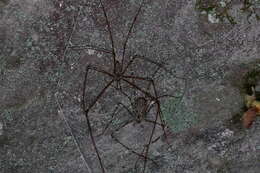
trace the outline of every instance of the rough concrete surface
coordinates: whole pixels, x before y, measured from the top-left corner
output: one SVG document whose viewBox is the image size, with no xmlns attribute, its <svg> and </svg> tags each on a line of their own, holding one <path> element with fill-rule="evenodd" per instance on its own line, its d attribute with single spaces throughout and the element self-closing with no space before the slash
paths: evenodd
<svg viewBox="0 0 260 173">
<path fill-rule="evenodd" d="M 145 0 L 140 12 L 135 22 L 126 47 L 125 58 L 127 63 L 134 55 L 143 56 L 164 65 L 165 69 L 145 60 L 137 59 L 129 68 L 126 74 L 153 78 L 159 95 L 170 94 L 177 97 L 166 97 L 160 100 L 164 119 L 167 125 L 167 145 L 162 129 L 156 126 L 154 137 L 159 139 L 150 146 L 148 156 L 156 162 L 147 161 L 146 173 L 260 173 L 260 121 L 259 116 L 249 129 L 242 128 L 240 119 L 244 110 L 244 94 L 241 90 L 245 74 L 253 68 L 259 67 L 260 49 L 260 24 L 253 15 L 249 18 L 240 10 L 242 4 L 234 3 L 230 12 L 237 24 L 232 25 L 228 20 L 212 22 L 212 14 L 203 14 L 195 8 L 196 0 Z M 100 69 L 112 72 L 111 42 L 105 17 L 99 0 L 0 0 L 0 173 L 100 173 L 101 169 L 90 139 L 86 119 L 81 106 L 83 83 L 86 66 L 90 64 Z M 115 131 L 121 124 L 133 118 L 129 112 L 117 103 L 122 102 L 132 111 L 129 99 L 112 85 L 89 112 L 94 137 L 107 173 L 127 173 L 142 172 L 143 159 L 139 158 L 110 137 L 113 133 L 118 139 L 137 152 L 141 152 L 152 130 L 152 124 L 145 122 L 132 122 L 119 130 Z M 121 60 L 124 50 L 124 43 L 129 29 L 142 0 L 102 0 L 110 24 L 117 59 Z M 109 77 L 91 70 L 87 81 L 86 102 L 91 103 L 99 92 L 109 81 Z M 142 96 L 141 92 L 134 89 L 123 83 L 122 87 L 132 98 Z M 147 117 L 151 119 L 155 117 L 156 108 L 152 107 Z M 148 86 L 147 81 L 133 81 L 142 88 Z M 111 124 L 103 135 L 98 135 L 110 120 Z M 233 120 L 235 116 L 240 116 L 237 121 Z M 259 10 L 260 6 L 254 10 Z"/>
</svg>

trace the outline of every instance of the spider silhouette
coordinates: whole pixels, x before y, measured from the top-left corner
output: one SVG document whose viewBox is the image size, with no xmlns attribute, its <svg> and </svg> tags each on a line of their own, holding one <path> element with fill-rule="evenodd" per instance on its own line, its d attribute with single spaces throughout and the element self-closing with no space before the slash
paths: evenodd
<svg viewBox="0 0 260 173">
<path fill-rule="evenodd" d="M 126 62 L 126 49 L 128 41 L 133 29 L 135 23 L 144 5 L 144 0 L 142 0 L 138 9 L 133 19 L 129 29 L 125 40 L 123 44 L 123 52 L 121 60 L 119 60 L 115 49 L 111 26 L 104 6 L 102 0 L 99 0 L 106 22 L 107 28 L 109 35 L 109 39 L 111 43 L 111 51 L 107 53 L 111 53 L 112 57 L 113 66 L 111 72 L 100 68 L 96 66 L 92 65 L 87 65 L 83 84 L 82 101 L 82 106 L 85 116 L 87 120 L 87 124 L 92 144 L 94 148 L 99 161 L 99 163 L 103 173 L 105 173 L 105 169 L 97 146 L 93 134 L 89 116 L 89 113 L 96 104 L 104 95 L 108 90 L 110 88 L 114 88 L 124 95 L 127 96 L 125 89 L 121 87 L 123 83 L 128 87 L 140 92 L 143 96 L 135 98 L 133 102 L 131 101 L 133 112 L 124 104 L 120 103 L 128 112 L 131 115 L 135 118 L 125 123 L 117 129 L 115 131 L 119 130 L 131 122 L 135 121 L 139 123 L 144 120 L 153 124 L 152 130 L 147 143 L 142 153 L 137 152 L 125 145 L 117 139 L 114 133 L 111 134 L 112 138 L 119 143 L 124 147 L 129 150 L 133 153 L 144 159 L 143 173 L 145 172 L 147 160 L 150 160 L 155 163 L 153 160 L 148 157 L 149 148 L 153 140 L 154 133 L 157 125 L 161 126 L 164 131 L 165 125 L 162 117 L 160 101 L 159 98 L 165 96 L 159 96 L 153 78 L 150 76 L 146 77 L 129 74 L 127 72 L 135 60 L 139 59 L 155 65 L 157 66 L 157 68 L 152 76 L 157 73 L 159 69 L 164 68 L 162 69 L 167 70 L 162 64 L 151 60 L 145 57 L 136 55 L 130 57 L 130 61 Z M 105 85 L 89 104 L 86 104 L 86 91 L 88 82 L 89 72 L 93 71 L 106 76 L 110 78 Z M 147 112 L 148 114 L 152 107 L 156 107 L 156 112 L 154 120 L 150 120 L 146 118 Z M 150 90 L 138 84 L 138 82 L 147 83 L 151 86 L 152 90 Z M 160 120 L 160 123 L 157 121 Z"/>
</svg>

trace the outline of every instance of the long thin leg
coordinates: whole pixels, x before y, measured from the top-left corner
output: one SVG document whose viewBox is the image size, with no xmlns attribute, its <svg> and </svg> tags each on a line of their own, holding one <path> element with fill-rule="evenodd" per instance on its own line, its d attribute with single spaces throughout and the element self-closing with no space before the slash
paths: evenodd
<svg viewBox="0 0 260 173">
<path fill-rule="evenodd" d="M 134 154 L 138 156 L 151 161 L 156 165 L 158 165 L 154 160 L 148 157 L 146 157 L 146 156 L 135 151 L 129 147 L 127 146 L 118 139 L 115 137 L 114 133 L 111 134 L 112 139 L 113 139 L 123 147 Z M 128 121 L 121 126 L 115 131 L 117 131 L 122 128 L 129 124 L 130 123 L 134 122 L 133 121 L 133 120 L 129 121 Z"/>
<path fill-rule="evenodd" d="M 130 58 L 130 60 L 127 64 L 122 73 L 122 75 L 124 75 L 128 68 L 133 62 L 137 57 L 133 56 L 131 60 Z"/>
<path fill-rule="evenodd" d="M 134 55 L 130 61 L 129 61 L 123 70 L 122 75 L 123 79 L 124 77 L 129 78 L 143 80 L 149 81 L 146 79 L 148 78 L 144 78 L 140 79 L 141 77 L 128 76 L 124 76 L 124 75 L 128 68 L 134 61 L 136 58 L 142 59 L 145 60 L 147 59 L 139 58 L 136 54 L 135 57 Z M 153 76 L 158 72 L 160 68 L 164 68 L 165 70 L 165 67 L 163 65 L 159 64 L 160 65 L 156 64 L 156 62 L 151 62 L 157 65 L 158 67 L 152 75 Z M 144 91 L 141 91 L 147 95 L 149 95 L 146 91 L 142 90 Z M 148 86 L 147 89 L 148 87 L 147 91 L 148 91 L 150 87 L 150 82 Z M 166 97 L 164 96 L 158 96 L 161 97 Z M 135 85 L 134 83 L 131 84 Z M 150 62 L 149 59 L 148 61 Z M 151 80 L 150 78 L 149 80 Z M 136 86 L 135 88 L 137 88 Z M 139 88 L 138 90 L 140 90 Z"/>
<path fill-rule="evenodd" d="M 129 39 L 131 33 L 135 23 L 140 12 L 142 7 L 143 7 L 144 1 L 145 0 L 142 0 L 142 1 L 134 18 L 132 22 L 126 37 L 126 40 L 125 40 L 123 48 L 123 52 L 121 64 L 124 64 L 125 51 L 126 49 L 127 43 Z"/>
<path fill-rule="evenodd" d="M 91 139 L 93 145 L 99 161 L 100 165 L 101 168 L 103 173 L 105 173 L 105 170 L 97 147 L 96 144 L 93 134 L 89 117 L 88 113 L 90 109 L 94 106 L 99 98 L 104 94 L 106 90 L 114 81 L 115 80 L 111 80 L 101 91 L 94 100 L 95 101 L 92 101 L 90 105 L 89 105 L 87 109 L 86 106 L 85 99 L 86 89 L 88 73 L 90 69 L 90 66 L 87 66 L 86 70 L 85 75 L 83 86 L 82 101 L 82 106 L 84 113 L 85 111 L 85 115 L 87 122 L 87 124 Z"/>
<path fill-rule="evenodd" d="M 115 86 L 112 85 L 112 87 L 116 90 L 117 90 L 121 93 L 126 97 L 128 98 L 129 102 L 131 102 L 131 100 L 130 96 L 126 94 L 126 93 L 122 88 L 120 84 L 119 84 L 120 86 L 119 88 L 117 85 Z M 118 102 L 118 104 L 123 104 L 119 102 Z M 117 82 L 119 83 L 119 81 Z"/>
<path fill-rule="evenodd" d="M 68 49 L 69 43 L 70 45 L 71 40 L 76 28 L 77 23 L 77 19 L 81 11 L 79 8 L 78 11 L 75 17 L 74 16 L 74 20 L 71 32 L 70 31 L 69 37 L 65 45 L 65 47 L 63 53 L 62 58 L 64 61 L 65 62 L 66 62 L 65 57 L 66 53 Z"/>
<path fill-rule="evenodd" d="M 103 11 L 103 13 L 105 17 L 106 22 L 108 29 L 110 39 L 112 47 L 112 52 L 113 58 L 114 68 L 115 70 L 116 62 L 116 56 L 114 42 L 112 32 L 111 26 L 109 21 L 108 18 L 105 8 L 102 2 L 102 0 L 99 0 Z"/>
<path fill-rule="evenodd" d="M 131 112 L 127 106 L 122 103 L 118 103 L 124 107 L 122 108 L 125 108 L 130 115 L 135 119 L 136 119 L 135 114 L 134 116 L 133 112 Z M 153 123 L 154 125 L 154 123 L 158 125 L 163 127 L 163 124 L 156 122 L 153 121 L 148 119 L 142 119 L 145 121 L 149 123 Z"/>
<path fill-rule="evenodd" d="M 152 79 L 148 79 L 152 84 L 154 92 L 156 99 L 155 102 L 157 106 L 157 110 L 156 117 L 154 121 L 155 122 L 153 126 L 153 128 L 150 136 L 149 141 L 147 145 L 147 147 L 145 153 L 146 158 L 148 155 L 149 149 L 151 144 L 153 140 L 152 141 L 154 134 L 155 130 L 157 121 L 159 116 L 159 119 L 160 117 L 162 123 L 164 124 L 164 122 L 161 117 L 160 114 L 160 103 L 158 99 L 157 98 L 158 97 L 156 88 L 153 80 Z M 147 159 L 144 160 L 143 173 L 145 173 L 146 166 L 147 160 Z M 164 126 L 162 126 L 162 127 L 165 132 Z"/>
<path fill-rule="evenodd" d="M 178 79 L 180 79 L 184 80 L 185 78 L 178 76 L 177 76 L 173 74 L 172 73 L 172 72 L 165 67 L 165 64 L 154 61 L 146 57 L 138 55 L 135 55 L 136 58 L 139 59 L 146 61 L 155 65 L 163 69 L 168 73 L 172 75 L 174 77 Z"/>
<path fill-rule="evenodd" d="M 131 82 L 126 79 L 123 78 L 126 76 L 123 76 L 122 80 L 124 81 L 136 89 L 142 92 L 143 93 L 147 96 L 151 98 L 153 98 L 155 97 L 150 94 L 150 93 L 143 89 Z M 136 80 L 136 77 L 131 77 L 133 76 L 129 77 L 130 78 L 134 79 L 135 78 Z"/>
<path fill-rule="evenodd" d="M 83 154 L 81 147 L 80 149 L 80 144 L 76 137 L 76 136 L 73 132 L 72 128 L 65 116 L 60 103 L 58 99 L 58 97 L 55 93 L 55 100 L 59 108 L 60 113 L 65 123 L 65 124 L 68 128 L 71 135 L 72 136 L 78 150 L 82 157 L 82 159 L 83 159 L 87 169 L 88 169 L 89 173 L 93 173 L 92 172 L 88 163 L 87 162 L 87 158 L 85 154 Z"/>
<path fill-rule="evenodd" d="M 155 85 L 153 80 L 152 79 L 139 77 L 133 76 L 124 76 L 127 78 L 133 78 L 146 81 L 150 81 L 152 84 L 155 96 L 155 98 L 154 97 L 151 99 L 155 99 L 157 105 L 157 111 L 156 118 L 154 122 L 155 122 L 153 126 L 152 132 L 150 136 L 145 155 L 147 158 L 150 146 L 151 142 L 152 144 L 152 140 L 154 133 L 155 129 L 158 118 L 158 116 L 163 124 L 162 128 L 163 128 L 165 135 L 166 133 L 165 128 L 165 124 L 162 118 L 161 113 L 160 103 L 157 97 L 158 97 Z M 146 166 L 147 160 L 148 159 L 145 159 L 144 164 L 144 166 L 143 173 L 145 173 Z"/>
<path fill-rule="evenodd" d="M 86 105 L 84 104 L 83 106 L 84 110 L 84 111 L 88 113 L 90 109 L 94 106 L 99 98 L 101 98 L 101 97 L 105 92 L 107 88 L 111 86 L 114 81 L 114 79 L 112 79 L 101 91 L 96 97 L 89 105 L 87 109 L 86 110 Z M 85 103 L 85 93 L 87 78 L 87 74 L 89 69 L 91 69 L 95 71 L 102 72 L 100 73 L 106 72 L 104 73 L 109 75 L 109 73 L 101 70 L 94 69 L 90 66 L 88 66 L 86 72 L 84 84 L 83 91 L 83 102 Z"/>
<path fill-rule="evenodd" d="M 154 133 L 155 132 L 156 124 L 154 123 L 151 134 L 149 138 L 149 141 L 147 145 L 146 146 L 145 157 L 143 169 L 143 173 L 145 173 L 146 166 L 147 160 L 146 158 L 148 157 L 148 154 L 150 146 L 151 145 Z M 157 112 L 156 117 L 154 121 L 157 122 L 159 115 L 158 117 L 159 114 L 157 113 L 159 113 L 157 109 Z"/>
<path fill-rule="evenodd" d="M 145 90 L 141 88 L 135 84 L 127 80 L 128 79 L 135 79 L 139 80 L 146 81 L 154 85 L 154 83 L 152 79 L 151 78 L 143 77 L 136 76 L 124 75 L 122 78 L 123 82 L 124 81 L 135 88 L 143 93 L 152 99 L 156 99 L 155 100 L 158 98 L 157 93 L 157 91 L 155 95 L 156 96 L 154 96 L 147 91 L 147 89 Z M 169 96 L 171 95 L 164 95 L 162 96 L 158 96 L 160 97 L 164 97 Z M 155 85 L 153 88 L 154 92 L 156 91 L 155 89 Z"/>
<path fill-rule="evenodd" d="M 155 94 L 155 97 L 151 95 L 151 94 L 146 91 L 142 89 L 136 85 L 132 83 L 125 79 L 122 79 L 126 82 L 134 87 L 148 96 L 153 100 L 157 100 L 156 101 L 158 105 L 159 112 L 156 116 L 156 118 L 158 114 L 161 122 L 162 122 L 162 126 L 165 136 L 167 137 L 166 135 L 165 124 L 164 120 L 163 120 L 161 112 L 160 103 L 157 97 L 157 93 L 154 82 L 152 79 L 139 77 L 133 76 L 123 76 L 127 78 L 131 78 L 147 81 L 153 82 L 152 83 Z M 154 126 L 156 125 L 157 119 L 156 120 Z M 150 143 L 148 146 L 148 151 L 149 149 L 149 147 Z M 154 134 L 150 135 L 153 136 L 153 135 Z M 166 143 L 170 144 L 168 142 Z M 169 140 L 165 140 L 167 141 Z M 146 165 L 146 162 L 145 163 Z"/>
<path fill-rule="evenodd" d="M 134 114 L 133 115 L 133 111 L 132 113 L 127 106 L 122 103 L 118 103 L 122 106 L 124 107 L 122 108 L 125 108 L 130 115 L 135 119 L 136 118 Z M 152 124 L 156 123 L 155 124 L 160 126 L 163 127 L 164 127 L 164 125 L 160 123 L 156 122 L 153 121 L 146 118 L 144 119 L 143 120 L 149 123 L 154 123 Z M 148 114 L 150 109 L 150 107 L 147 112 Z"/>
<path fill-rule="evenodd" d="M 163 114 L 162 113 L 161 108 L 159 108 L 159 113 L 160 121 L 162 122 L 163 126 L 162 126 L 165 138 L 167 144 L 170 146 L 170 141 L 169 143 L 168 137 L 166 131 L 165 127 L 166 128 L 167 127 L 165 122 L 163 118 Z"/>
<path fill-rule="evenodd" d="M 138 157 L 135 163 L 134 169 L 135 167 L 135 172 L 137 172 L 137 168 L 138 170 L 137 166 L 140 159 L 140 157 Z M 145 147 L 144 147 L 141 153 L 143 154 L 145 150 Z"/>
<path fill-rule="evenodd" d="M 161 120 L 163 119 L 160 119 L 162 123 L 159 123 L 152 120 L 146 119 L 144 119 L 144 121 L 158 125 L 162 127 L 163 130 L 165 127 L 165 123 Z M 152 102 L 149 106 L 147 112 L 148 114 L 152 108 L 154 104 L 155 103 L 157 102 Z M 159 103 L 159 100 L 158 101 Z"/>
<path fill-rule="evenodd" d="M 149 81 L 152 83 L 153 89 L 156 96 L 156 101 L 158 108 L 159 112 L 158 112 L 160 120 L 162 123 L 162 127 L 164 132 L 165 138 L 166 136 L 166 140 L 168 144 L 169 145 L 170 145 L 168 141 L 165 128 L 166 126 L 166 124 L 164 120 L 162 115 L 161 106 L 159 98 L 160 97 L 162 96 L 158 96 L 156 89 L 155 84 L 153 80 Z M 169 95 L 164 95 L 167 96 Z"/>
<path fill-rule="evenodd" d="M 123 76 L 122 80 L 126 82 L 130 85 L 132 86 L 138 90 L 142 92 L 153 100 L 155 100 L 157 105 L 157 109 L 156 118 L 154 122 L 157 122 L 159 116 L 164 125 L 164 122 L 160 114 L 160 103 L 158 99 L 157 98 L 157 93 L 154 82 L 152 79 L 146 78 L 135 76 Z M 125 79 L 124 78 L 136 79 L 145 81 L 152 82 L 152 84 L 154 91 L 155 96 L 152 96 L 151 94 L 132 83 Z M 145 173 L 146 166 L 148 153 L 149 151 L 150 145 L 152 142 L 153 137 L 156 125 L 156 123 L 154 123 L 153 127 L 149 140 L 148 145 L 147 143 L 147 148 L 145 152 L 145 157 L 146 157 L 144 162 L 143 173 Z M 164 133 L 166 133 L 165 130 L 165 126 L 163 126 Z"/>
<path fill-rule="evenodd" d="M 138 157 L 135 163 L 135 166 L 134 166 L 136 173 L 137 171 L 138 167 L 137 169 L 138 162 L 140 159 L 140 157 Z M 142 152 L 141 151 L 142 155 L 144 155 L 145 150 L 147 146 L 144 146 Z M 156 139 L 151 142 L 154 143 L 161 137 L 156 138 Z M 158 166 L 157 164 L 156 166 Z"/>
<path fill-rule="evenodd" d="M 123 71 L 122 76 L 127 71 L 128 67 L 132 64 L 135 59 L 141 59 L 145 61 L 147 61 L 158 66 L 158 67 L 151 76 L 153 76 L 148 78 L 153 78 L 160 69 L 161 68 L 163 69 L 168 73 L 174 77 L 182 80 L 186 80 L 186 78 L 177 76 L 172 74 L 172 72 L 170 72 L 166 67 L 165 68 L 163 64 L 156 62 L 150 59 L 143 56 L 135 55 L 128 63 L 124 70 Z M 141 79 L 141 77 L 131 76 L 125 76 L 123 77 L 129 78 L 133 78 L 141 80 L 144 80 L 149 81 L 147 80 L 151 80 L 153 79 L 144 78 L 144 77 Z M 180 97 L 176 96 L 165 94 L 167 95 L 162 95 L 157 97 L 158 99 L 164 97 L 171 97 L 178 98 Z M 153 83 L 149 82 L 149 84 L 146 90 L 147 91 L 149 91 L 150 85 Z"/>
<path fill-rule="evenodd" d="M 72 46 L 68 46 L 68 49 L 78 50 L 82 50 L 86 49 L 95 50 L 99 52 L 107 53 L 108 54 L 112 54 L 111 50 L 105 49 L 106 48 L 101 48 L 96 46 L 90 45 L 74 45 Z"/>
<path fill-rule="evenodd" d="M 152 84 L 155 96 L 153 96 L 149 93 L 146 91 L 142 89 L 136 85 L 132 83 L 125 79 L 121 79 L 123 80 L 137 89 L 145 94 L 153 100 L 156 100 L 156 102 L 160 103 L 158 99 L 158 97 L 155 85 L 153 80 L 149 78 L 140 77 L 136 76 L 122 76 L 125 78 L 131 78 L 141 80 L 150 82 Z M 163 122 L 164 122 L 162 116 L 161 115 L 160 113 L 160 120 Z M 160 107 L 159 109 L 161 110 Z M 164 123 L 162 123 L 164 124 L 166 123 Z"/>
<path fill-rule="evenodd" d="M 135 118 L 135 114 L 134 116 L 133 112 L 130 111 L 128 107 L 124 104 L 120 102 L 118 104 L 122 106 L 124 107 L 122 108 L 125 108 L 130 115 L 134 118 Z M 156 123 L 158 125 L 163 126 L 163 124 L 159 123 L 153 121 L 148 119 L 144 119 L 144 121 L 151 123 Z M 129 96 L 123 91 L 121 91 L 123 94 L 124 95 L 129 99 L 130 103 L 132 103 L 132 101 L 130 97 L 131 96 Z M 148 114 L 149 112 L 152 107 L 153 106 L 150 106 L 147 111 Z M 168 95 L 162 95 L 164 96 L 160 96 L 157 98 L 162 97 L 168 97 Z"/>
<path fill-rule="evenodd" d="M 124 75 L 123 78 L 127 78 L 134 79 L 143 80 L 149 82 L 149 84 L 146 90 L 140 89 L 142 88 L 138 89 L 137 86 L 134 84 L 129 84 L 133 86 L 134 85 L 135 85 L 134 87 L 136 88 L 141 91 L 142 90 L 143 90 L 142 92 L 149 96 L 150 96 L 152 95 L 147 93 L 147 92 L 149 89 L 151 84 L 155 82 L 150 82 L 154 80 L 150 78 L 141 77 L 137 76 Z M 164 97 L 168 97 L 181 98 L 181 95 L 180 97 L 167 94 L 159 96 L 155 97 L 158 99 Z M 125 81 L 127 80 L 122 79 Z M 128 83 L 131 81 L 126 82 Z"/>
<path fill-rule="evenodd" d="M 122 103 L 120 103 L 120 105 L 124 106 L 122 107 L 126 109 L 128 113 L 132 116 L 133 119 L 135 119 L 135 115 L 129 110 L 127 106 Z"/>
<path fill-rule="evenodd" d="M 158 99 L 158 97 L 155 85 L 153 80 L 151 80 L 151 81 L 156 97 L 157 111 L 156 118 L 155 122 L 157 122 L 158 116 L 163 124 L 162 127 L 164 132 L 165 138 L 166 136 L 166 140 L 168 144 L 169 145 L 170 145 L 168 141 L 167 136 L 165 129 L 165 123 L 162 117 L 161 107 L 160 102 Z M 145 155 L 146 156 L 148 155 L 149 147 L 151 143 L 153 143 L 152 139 L 153 137 L 154 132 L 156 124 L 154 124 L 152 132 L 150 137 L 149 142 L 147 146 L 147 149 Z M 144 168 L 143 173 L 145 173 L 146 165 L 147 160 L 145 160 L 144 164 Z"/>
<path fill-rule="evenodd" d="M 114 115 L 115 116 L 117 111 L 119 107 L 117 106 L 114 110 L 112 114 L 112 116 L 110 120 L 106 125 L 102 132 L 96 136 L 100 136 L 104 134 L 108 128 L 111 123 L 112 123 L 114 119 Z M 119 111 L 120 113 L 120 110 Z"/>
<path fill-rule="evenodd" d="M 135 119 L 135 115 L 131 112 L 127 106 L 122 103 L 120 103 L 123 107 L 124 108 L 125 108 L 130 115 Z M 161 125 L 161 124 L 148 119 L 144 119 L 144 121 L 151 123 L 154 123 L 152 124 L 156 123 L 157 125 Z"/>
<path fill-rule="evenodd" d="M 104 70 L 99 69 L 96 67 L 90 65 L 89 64 L 87 68 L 93 70 L 107 75 L 111 77 L 114 77 L 114 75 Z"/>
<path fill-rule="evenodd" d="M 134 120 L 135 118 L 135 117 L 134 113 L 130 111 L 128 107 L 124 104 L 120 102 L 121 103 L 117 103 L 127 110 L 127 112 L 131 115 Z M 156 123 L 156 124 L 161 126 L 161 124 L 148 119 L 144 119 L 144 121 L 151 123 L 154 123 L 152 124 Z"/>
</svg>

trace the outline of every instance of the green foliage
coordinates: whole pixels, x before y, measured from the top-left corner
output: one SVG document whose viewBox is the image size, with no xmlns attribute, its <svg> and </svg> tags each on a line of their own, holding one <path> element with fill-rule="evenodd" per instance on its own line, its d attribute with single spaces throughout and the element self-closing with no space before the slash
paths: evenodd
<svg viewBox="0 0 260 173">
<path fill-rule="evenodd" d="M 256 19 L 259 20 L 260 20 L 260 18 L 259 13 L 258 15 L 256 11 L 258 7 L 259 9 L 260 7 L 260 0 L 243 0 L 243 7 L 241 9 L 242 12 L 247 13 L 248 13 L 247 19 L 248 17 L 248 19 L 253 15 L 255 15 Z"/>
<path fill-rule="evenodd" d="M 222 22 L 227 21 L 231 24 L 236 24 L 237 22 L 234 17 L 230 14 L 234 4 L 237 3 L 241 3 L 238 5 L 241 5 L 240 11 L 247 14 L 247 19 L 249 23 L 249 21 L 250 17 L 255 16 L 258 21 L 260 18 L 259 13 L 258 15 L 256 11 L 260 6 L 260 0 L 241 0 L 238 2 L 236 2 L 232 0 L 206 0 L 208 1 L 202 0 L 197 0 L 196 3 L 195 8 L 199 11 L 204 14 L 207 14 L 208 16 L 212 15 L 217 19 L 215 20 L 220 21 Z"/>
<path fill-rule="evenodd" d="M 247 72 L 243 79 L 242 90 L 243 94 L 247 94 L 251 95 L 252 93 L 252 86 L 255 86 L 258 82 L 259 84 L 260 78 L 260 70 L 259 63 L 257 63 L 253 68 L 253 69 Z"/>
<path fill-rule="evenodd" d="M 162 109 L 163 117 L 166 122 L 166 123 L 174 132 L 178 132 L 183 130 L 189 128 L 196 123 L 197 123 L 197 115 L 191 112 L 187 111 L 187 108 L 181 98 L 174 98 L 169 100 L 164 104 L 162 105 Z"/>
<path fill-rule="evenodd" d="M 240 92 L 243 97 L 246 95 L 251 95 L 253 94 L 252 89 L 252 87 L 254 87 L 257 85 L 259 85 L 260 77 L 260 64 L 259 60 L 252 62 L 246 67 L 252 69 L 247 72 L 247 74 L 246 72 L 242 78 L 242 82 L 241 80 L 237 81 L 240 82 L 235 86 L 239 88 Z M 235 127 L 237 129 L 242 129 L 242 125 L 241 120 L 243 115 L 248 109 L 248 108 L 245 103 L 245 105 L 242 106 L 239 112 L 233 115 L 228 123 L 228 127 L 231 128 Z M 260 98 L 260 93 L 256 91 L 255 95 L 257 100 L 259 100 Z"/>
</svg>

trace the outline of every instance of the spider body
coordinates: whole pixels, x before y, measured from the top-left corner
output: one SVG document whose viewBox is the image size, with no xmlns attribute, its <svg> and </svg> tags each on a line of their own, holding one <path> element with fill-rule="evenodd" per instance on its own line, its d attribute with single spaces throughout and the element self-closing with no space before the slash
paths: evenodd
<svg viewBox="0 0 260 173">
<path fill-rule="evenodd" d="M 158 165 L 154 160 L 149 157 L 148 157 L 147 153 L 149 149 L 151 143 L 155 143 L 160 137 L 153 138 L 153 135 L 149 137 L 149 142 L 148 144 L 144 144 L 143 147 L 142 152 L 136 152 L 134 149 L 123 142 L 121 140 L 118 136 L 119 135 L 121 130 L 130 124 L 133 124 L 134 128 L 136 123 L 138 124 L 146 122 L 146 123 L 153 124 L 152 133 L 153 134 L 154 134 L 154 130 L 155 126 L 159 126 L 160 127 L 164 130 L 164 123 L 161 118 L 161 122 L 157 122 L 157 118 L 161 116 L 160 113 L 160 103 L 156 101 L 155 103 L 151 98 L 147 98 L 142 96 L 138 96 L 133 99 L 130 98 L 132 97 L 127 96 L 128 100 L 129 98 L 130 105 L 128 106 L 122 103 L 117 103 L 123 108 L 124 108 L 131 117 L 130 119 L 124 122 L 115 129 L 111 134 L 111 138 L 113 139 L 122 146 L 134 154 L 138 156 L 138 158 L 136 161 L 135 166 L 135 170 L 137 170 L 137 166 L 139 158 L 143 158 L 146 164 L 146 160 L 153 162 L 157 167 Z M 148 119 L 148 115 L 151 111 L 152 108 L 156 111 L 155 120 L 152 120 L 150 116 Z M 144 129 L 144 124 L 141 124 L 140 128 Z M 153 107 L 154 103 L 157 106 Z M 143 170 L 144 172 L 145 170 L 145 165 Z M 114 114 L 113 117 L 115 117 Z"/>
<path fill-rule="evenodd" d="M 122 89 L 120 83 L 122 77 L 124 73 L 123 72 L 123 65 L 117 60 L 116 59 L 113 71 L 113 79 L 115 80 L 116 84 L 116 88 L 121 90 Z"/>
</svg>

